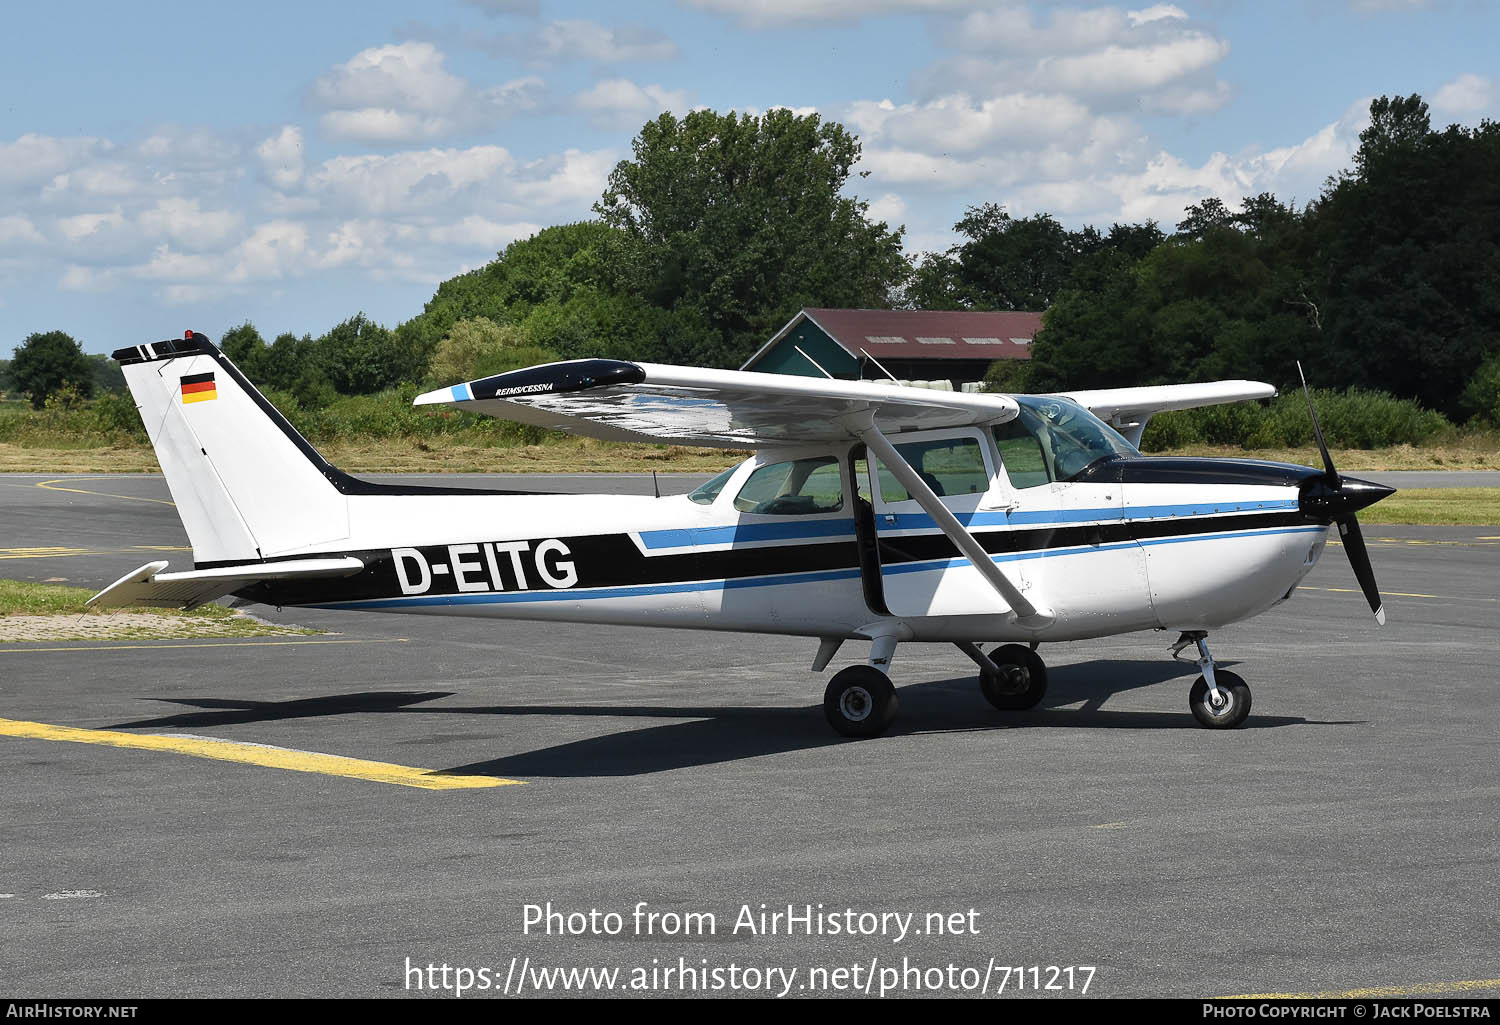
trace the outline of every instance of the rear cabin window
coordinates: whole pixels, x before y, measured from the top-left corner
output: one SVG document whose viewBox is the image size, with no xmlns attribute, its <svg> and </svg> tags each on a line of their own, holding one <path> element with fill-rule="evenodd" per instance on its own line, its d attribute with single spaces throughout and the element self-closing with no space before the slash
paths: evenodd
<svg viewBox="0 0 1500 1025">
<path fill-rule="evenodd" d="M 843 484 L 838 461 L 832 456 L 802 459 L 766 465 L 754 470 L 732 503 L 741 512 L 771 515 L 805 515 L 840 511 L 843 505 Z"/>
<path fill-rule="evenodd" d="M 972 437 L 960 437 L 894 445 L 897 450 L 939 498 L 982 493 L 988 490 L 989 480 L 979 441 Z M 909 500 L 911 496 L 890 471 L 877 463 L 882 501 L 891 503 Z"/>
</svg>

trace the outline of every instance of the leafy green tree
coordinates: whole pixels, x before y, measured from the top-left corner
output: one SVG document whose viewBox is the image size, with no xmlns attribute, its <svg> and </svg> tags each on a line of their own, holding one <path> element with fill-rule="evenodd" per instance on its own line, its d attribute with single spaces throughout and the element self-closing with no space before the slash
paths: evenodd
<svg viewBox="0 0 1500 1025">
<path fill-rule="evenodd" d="M 435 386 L 449 385 L 556 360 L 556 353 L 533 344 L 526 332 L 514 325 L 500 325 L 486 318 L 470 318 L 455 323 L 449 333 L 437 347 L 430 364 L 430 381 Z"/>
<path fill-rule="evenodd" d="M 264 339 L 252 323 L 248 321 L 225 332 L 219 339 L 218 346 L 239 368 L 252 381 L 256 380 L 261 371 L 267 349 Z"/>
<path fill-rule="evenodd" d="M 860 152 L 859 142 L 840 125 L 778 108 L 760 116 L 700 110 L 679 119 L 667 112 L 644 126 L 633 142 L 633 158 L 617 164 L 595 209 L 607 225 L 624 233 L 623 244 L 609 262 L 623 272 L 622 288 L 665 310 L 693 309 L 714 329 L 720 343 L 708 362 L 734 366 L 802 306 L 879 306 L 911 271 L 901 251 L 902 230 L 869 221 L 866 201 L 841 195 Z"/>
<path fill-rule="evenodd" d="M 971 207 L 953 229 L 968 239 L 942 254 L 926 254 L 916 269 L 906 293 L 906 306 L 923 309 L 1046 310 L 1065 288 L 1088 288 L 1118 263 L 1139 260 L 1165 237 L 1153 221 L 1142 225 L 1113 225 L 1107 235 L 1090 226 L 1076 231 L 1067 230 L 1048 213 L 1015 220 L 998 204 L 987 203 Z"/>
<path fill-rule="evenodd" d="M 1236 222 L 1235 216 L 1218 197 L 1210 197 L 1196 204 L 1191 205 L 1186 209 L 1184 218 L 1177 226 L 1177 234 L 1193 240 L 1201 240 L 1214 231 L 1231 228 Z"/>
<path fill-rule="evenodd" d="M 958 259 L 955 266 L 956 289 L 962 306 L 977 309 L 1010 310 L 1045 310 L 1068 281 L 1075 263 L 1085 251 L 1097 246 L 1097 233 L 1090 229 L 1080 232 L 1070 232 L 1049 214 L 1043 213 L 1020 219 L 1012 218 L 1000 205 L 988 203 L 968 209 L 966 216 L 953 227 L 969 240 L 949 252 Z"/>
<path fill-rule="evenodd" d="M 613 255 L 619 251 L 620 232 L 595 220 L 546 228 L 529 238 L 512 243 L 486 266 L 442 282 L 420 315 L 396 328 L 397 343 L 413 354 L 412 361 L 427 365 L 436 349 L 454 325 L 463 319 L 484 318 L 499 324 L 523 322 L 540 303 L 567 304 L 579 290 L 614 291 L 619 276 L 610 263 Z"/>
<path fill-rule="evenodd" d="M 124 394 L 127 390 L 123 372 L 118 362 L 104 354 L 88 354 L 87 358 L 91 366 L 93 387 L 93 394 L 102 395 L 111 393 Z"/>
<path fill-rule="evenodd" d="M 987 392 L 1010 393 L 1025 393 L 1031 390 L 1030 382 L 1031 372 L 1030 360 L 1016 359 L 995 360 L 988 369 L 983 379 L 983 390 Z"/>
<path fill-rule="evenodd" d="M 66 390 L 84 399 L 93 393 L 94 368 L 77 341 L 61 330 L 30 334 L 15 351 L 9 370 L 10 379 L 17 390 L 27 394 L 34 409 L 44 409 L 48 397 Z"/>
<path fill-rule="evenodd" d="M 322 408 L 334 400 L 337 394 L 326 372 L 321 345 L 309 336 L 298 337 L 290 333 L 283 333 L 255 359 L 256 375 L 247 374 L 259 388 L 290 394 L 300 407 L 307 410 Z"/>
<path fill-rule="evenodd" d="M 1284 386 L 1295 380 L 1295 360 L 1318 348 L 1317 331 L 1306 316 L 1307 238 L 1297 212 L 1266 195 L 1245 199 L 1243 212 L 1234 215 L 1217 199 L 1189 207 L 1178 234 L 1164 240 L 1153 224 L 1130 230 L 1117 226 L 1076 269 L 1067 289 L 1048 312 L 1033 348 L 1032 384 L 1039 389 L 1121 386 L 1251 376 Z"/>
<path fill-rule="evenodd" d="M 1500 181 L 1500 124 L 1487 120 L 1474 130 L 1455 125 L 1438 132 L 1431 130 L 1426 106 L 1418 96 L 1376 99 L 1371 106 L 1372 125 L 1362 134 L 1353 169 L 1332 182 L 1313 209 L 1317 274 L 1311 296 L 1320 309 L 1324 347 L 1318 368 L 1321 383 L 1387 390 L 1448 413 L 1463 411 L 1465 391 L 1481 365 L 1500 350 Z"/>
<path fill-rule="evenodd" d="M 419 379 L 426 369 L 412 366 L 396 343 L 392 332 L 370 320 L 362 312 L 334 327 L 318 341 L 323 363 L 328 379 L 338 392 L 348 395 L 374 393 L 411 379 Z"/>
</svg>

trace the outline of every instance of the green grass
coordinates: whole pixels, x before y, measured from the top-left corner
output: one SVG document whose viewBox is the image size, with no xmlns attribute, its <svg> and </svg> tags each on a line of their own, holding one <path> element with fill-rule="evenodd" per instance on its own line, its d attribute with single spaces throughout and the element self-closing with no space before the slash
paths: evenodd
<svg viewBox="0 0 1500 1025">
<path fill-rule="evenodd" d="M 1445 488 L 1441 489 L 1412 489 L 1402 490 L 1358 514 L 1361 523 L 1399 525 L 1500 525 L 1500 488 Z"/>
<path fill-rule="evenodd" d="M 141 639 L 182 636 L 185 632 L 197 637 L 242 637 L 316 633 L 320 631 L 267 623 L 217 604 L 209 604 L 190 611 L 152 608 L 100 610 L 86 607 L 84 603 L 96 592 L 91 589 L 0 578 L 0 630 L 4 630 L 4 619 L 11 617 L 68 617 L 79 626 L 78 638 L 97 639 L 101 627 L 106 628 L 106 636 L 118 639 Z M 116 629 L 108 620 L 114 613 L 144 613 L 152 617 L 154 624 L 133 618 L 129 622 L 121 621 Z M 48 639 L 64 639 L 52 634 Z"/>
</svg>

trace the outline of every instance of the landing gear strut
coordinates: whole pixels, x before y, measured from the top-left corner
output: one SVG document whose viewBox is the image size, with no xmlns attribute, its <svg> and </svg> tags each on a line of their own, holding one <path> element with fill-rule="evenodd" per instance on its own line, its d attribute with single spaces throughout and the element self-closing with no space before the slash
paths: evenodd
<svg viewBox="0 0 1500 1025">
<path fill-rule="evenodd" d="M 1228 670 L 1218 669 L 1206 643 L 1207 634 L 1203 631 L 1184 631 L 1171 649 L 1172 658 L 1182 661 L 1195 663 L 1202 672 L 1190 689 L 1189 704 L 1193 715 L 1202 726 L 1212 729 L 1227 729 L 1236 727 L 1243 723 L 1251 708 L 1251 692 L 1243 679 Z M 1200 655 L 1196 660 L 1181 657 L 1180 652 L 1190 644 L 1195 644 Z"/>
<path fill-rule="evenodd" d="M 836 732 L 846 736 L 863 739 L 879 735 L 887 729 L 897 714 L 899 702 L 888 671 L 901 635 L 896 633 L 882 633 L 872 638 L 869 659 L 865 665 L 848 667 L 835 674 L 825 690 L 824 703 L 825 717 Z M 826 664 L 825 653 L 830 657 L 838 645 L 825 640 L 814 666 L 815 670 Z"/>
</svg>

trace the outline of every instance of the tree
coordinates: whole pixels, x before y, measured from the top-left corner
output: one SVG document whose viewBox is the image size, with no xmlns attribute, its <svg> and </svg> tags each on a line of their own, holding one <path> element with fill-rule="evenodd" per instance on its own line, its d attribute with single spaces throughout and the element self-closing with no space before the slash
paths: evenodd
<svg viewBox="0 0 1500 1025">
<path fill-rule="evenodd" d="M 1417 93 L 1406 97 L 1378 97 L 1371 102 L 1370 110 L 1371 122 L 1359 135 L 1361 145 L 1355 155 L 1356 175 L 1363 175 L 1370 171 L 1372 166 L 1392 152 L 1409 151 L 1419 148 L 1430 132 L 1429 107 Z"/>
<path fill-rule="evenodd" d="M 30 334 L 15 351 L 10 367 L 9 376 L 15 388 L 28 395 L 33 408 L 42 409 L 49 397 L 68 388 L 81 397 L 89 397 L 93 391 L 93 367 L 77 341 L 62 331 Z"/>
<path fill-rule="evenodd" d="M 617 164 L 595 209 L 607 225 L 623 233 L 620 255 L 611 262 L 626 275 L 620 286 L 664 310 L 695 310 L 713 329 L 721 342 L 712 362 L 734 366 L 803 306 L 879 306 L 911 271 L 901 251 L 902 230 L 869 221 L 867 202 L 840 194 L 861 151 L 858 142 L 841 125 L 778 108 L 760 116 L 699 110 L 679 119 L 667 112 L 643 127 L 633 143 L 633 158 Z"/>
<path fill-rule="evenodd" d="M 926 254 L 914 273 L 906 293 L 906 305 L 920 309 L 1047 310 L 1065 288 L 1089 288 L 1118 261 L 1135 262 L 1157 245 L 1164 237 L 1154 222 L 1138 225 L 1114 225 L 1106 236 L 1090 225 L 1076 231 L 1066 229 L 1047 212 L 1016 220 L 996 203 L 968 207 L 965 217 L 954 225 L 954 230 L 968 239 L 941 254 Z"/>
<path fill-rule="evenodd" d="M 1177 233 L 1188 238 L 1200 240 L 1213 231 L 1231 228 L 1235 221 L 1234 215 L 1218 197 L 1210 197 L 1186 208 L 1184 218 L 1177 226 Z"/>
<path fill-rule="evenodd" d="M 514 325 L 502 325 L 486 318 L 474 318 L 458 321 L 436 348 L 429 369 L 431 383 L 439 387 L 472 380 L 516 369 L 557 360 L 556 354 L 533 344 L 527 333 Z"/>
<path fill-rule="evenodd" d="M 1307 289 L 1306 233 L 1295 211 L 1264 195 L 1244 200 L 1244 210 L 1236 215 L 1215 198 L 1188 208 L 1178 234 L 1164 240 L 1153 224 L 1129 229 L 1116 225 L 1076 270 L 1070 286 L 1049 311 L 1033 346 L 1031 384 L 1039 389 L 1123 386 L 1251 376 L 1285 386 L 1295 382 L 1295 360 L 1317 350 L 1318 338 L 1298 299 Z"/>
<path fill-rule="evenodd" d="M 252 381 L 258 376 L 259 366 L 265 357 L 266 345 L 262 336 L 252 323 L 248 321 L 225 332 L 219 339 L 219 349 L 234 362 Z"/>
<path fill-rule="evenodd" d="M 1317 270 L 1311 295 L 1321 313 L 1325 349 L 1318 375 L 1327 384 L 1387 390 L 1449 414 L 1466 410 L 1464 395 L 1480 366 L 1500 351 L 1500 185 L 1500 124 L 1487 120 L 1474 130 L 1455 125 L 1440 131 L 1430 131 L 1426 105 L 1416 96 L 1373 100 L 1370 126 L 1362 135 L 1354 170 L 1332 180 L 1312 210 Z"/>
<path fill-rule="evenodd" d="M 334 327 L 317 342 L 328 379 L 339 392 L 346 395 L 369 394 L 389 388 L 401 382 L 419 380 L 426 369 L 412 366 L 396 343 L 392 332 L 370 320 L 362 312 Z"/>
<path fill-rule="evenodd" d="M 1080 232 L 1069 232 L 1047 212 L 1016 220 L 994 203 L 968 208 L 968 212 L 953 228 L 970 240 L 949 253 L 957 258 L 956 282 L 964 307 L 998 310 L 1045 310 L 1067 283 L 1077 258 L 1087 249 L 1097 244 L 1097 233 L 1090 228 Z"/>
<path fill-rule="evenodd" d="M 456 323 L 465 319 L 484 318 L 499 324 L 523 322 L 535 306 L 546 302 L 567 303 L 580 289 L 591 288 L 613 291 L 618 275 L 610 261 L 619 250 L 621 232 L 595 220 L 546 228 L 529 238 L 511 243 L 488 265 L 442 282 L 422 313 L 396 328 L 397 340 L 425 363 Z"/>
<path fill-rule="evenodd" d="M 337 396 L 328 378 L 320 344 L 305 334 L 300 338 L 290 333 L 282 333 L 255 360 L 256 375 L 252 379 L 257 386 L 290 394 L 303 409 L 315 409 L 326 405 Z"/>
</svg>

